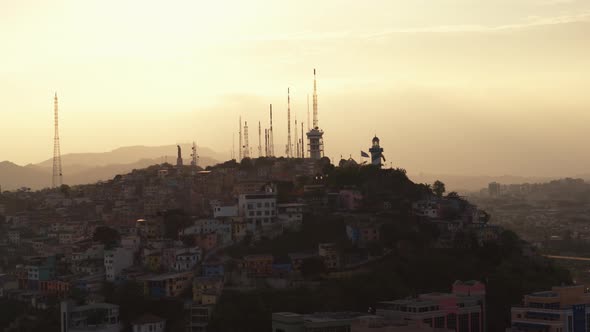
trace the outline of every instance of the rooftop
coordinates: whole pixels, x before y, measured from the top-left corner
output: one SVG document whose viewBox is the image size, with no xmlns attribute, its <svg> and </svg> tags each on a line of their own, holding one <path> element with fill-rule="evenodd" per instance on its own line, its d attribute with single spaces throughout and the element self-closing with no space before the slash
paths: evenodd
<svg viewBox="0 0 590 332">
<path fill-rule="evenodd" d="M 174 273 L 168 273 L 156 275 L 149 275 L 144 277 L 138 278 L 138 280 L 149 281 L 160 281 L 178 277 L 182 277 L 187 275 L 188 274 L 192 274 L 192 272 L 182 272 L 176 273 L 172 272 Z"/>
<path fill-rule="evenodd" d="M 84 311 L 100 309 L 118 309 L 119 307 L 118 305 L 106 303 L 93 303 L 95 304 L 91 304 L 80 306 L 75 307 L 70 310 L 72 311 Z"/>
</svg>

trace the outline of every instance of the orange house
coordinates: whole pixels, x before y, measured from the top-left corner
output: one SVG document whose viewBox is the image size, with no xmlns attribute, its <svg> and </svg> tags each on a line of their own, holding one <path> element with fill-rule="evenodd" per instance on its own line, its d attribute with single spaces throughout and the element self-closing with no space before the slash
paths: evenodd
<svg viewBox="0 0 590 332">
<path fill-rule="evenodd" d="M 249 277 L 268 277 L 272 275 L 272 266 L 274 259 L 270 254 L 266 255 L 249 255 L 244 258 L 245 268 Z"/>
</svg>

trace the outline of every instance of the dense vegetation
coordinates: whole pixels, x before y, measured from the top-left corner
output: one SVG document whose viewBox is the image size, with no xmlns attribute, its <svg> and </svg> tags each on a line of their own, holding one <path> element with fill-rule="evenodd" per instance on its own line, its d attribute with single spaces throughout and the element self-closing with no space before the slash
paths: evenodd
<svg viewBox="0 0 590 332">
<path fill-rule="evenodd" d="M 271 312 L 288 311 L 307 313 L 322 311 L 357 311 L 364 312 L 378 301 L 397 299 L 432 291 L 448 291 L 455 280 L 479 280 L 487 283 L 488 331 L 503 331 L 509 322 L 510 305 L 519 304 L 523 294 L 571 282 L 569 273 L 540 258 L 530 258 L 522 255 L 522 243 L 515 234 L 509 231 L 504 232 L 499 243 L 490 243 L 480 246 L 469 240 L 455 248 L 437 249 L 428 245 L 434 235 L 425 225 L 413 228 L 397 225 L 408 230 L 396 236 L 389 236 L 389 241 L 397 241 L 398 245 L 385 259 L 372 264 L 369 272 L 346 279 L 321 282 L 317 288 L 282 290 L 263 289 L 251 292 L 225 291 L 215 310 L 212 324 L 213 330 L 222 332 L 243 331 L 270 331 Z M 284 247 L 290 244 L 312 242 L 305 230 L 300 233 L 293 233 L 274 241 L 270 240 L 248 250 L 252 252 L 260 252 L 276 247 L 276 253 L 289 251 Z M 339 227 L 333 229 L 335 234 L 343 230 Z"/>
</svg>

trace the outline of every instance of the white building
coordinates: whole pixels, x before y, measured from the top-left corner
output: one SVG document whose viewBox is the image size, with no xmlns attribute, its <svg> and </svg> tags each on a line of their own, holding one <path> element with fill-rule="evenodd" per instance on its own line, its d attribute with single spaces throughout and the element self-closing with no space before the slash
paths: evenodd
<svg viewBox="0 0 590 332">
<path fill-rule="evenodd" d="M 214 218 L 233 217 L 239 216 L 238 215 L 238 207 L 237 205 L 233 205 L 231 206 L 215 206 L 214 209 Z"/>
<path fill-rule="evenodd" d="M 98 303 L 81 306 L 75 306 L 72 302 L 64 301 L 60 305 L 61 311 L 61 332 L 118 332 L 122 330 L 119 318 L 119 306 L 105 303 Z"/>
<path fill-rule="evenodd" d="M 276 193 L 272 192 L 264 192 L 266 193 L 246 194 L 239 195 L 239 213 L 247 222 L 249 231 L 255 232 L 262 227 L 270 226 L 275 223 L 277 215 Z"/>
<path fill-rule="evenodd" d="M 303 220 L 303 216 L 304 204 L 294 203 L 289 203 L 285 204 L 277 204 L 278 216 L 278 220 L 283 226 L 285 228 L 296 230 L 302 226 Z"/>
<path fill-rule="evenodd" d="M 105 270 L 106 276 L 106 280 L 111 282 L 116 280 L 123 270 L 132 266 L 134 261 L 134 255 L 132 250 L 122 247 L 118 247 L 111 250 L 105 251 L 104 260 Z"/>
<path fill-rule="evenodd" d="M 439 204 L 438 200 L 431 199 L 429 200 L 423 200 L 413 203 L 412 207 L 415 215 L 435 219 L 439 217 Z"/>
<path fill-rule="evenodd" d="M 142 316 L 138 319 L 132 322 L 132 332 L 165 332 L 166 324 L 165 320 L 157 316 L 147 314 Z"/>
<path fill-rule="evenodd" d="M 9 230 L 8 233 L 8 240 L 10 244 L 14 244 L 16 245 L 20 244 L 20 232 L 17 230 Z"/>
</svg>

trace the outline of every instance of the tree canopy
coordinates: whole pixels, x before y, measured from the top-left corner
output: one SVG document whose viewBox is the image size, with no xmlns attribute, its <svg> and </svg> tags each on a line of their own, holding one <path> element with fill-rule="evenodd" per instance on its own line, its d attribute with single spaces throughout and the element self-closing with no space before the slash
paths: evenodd
<svg viewBox="0 0 590 332">
<path fill-rule="evenodd" d="M 120 235 L 118 231 L 112 228 L 105 226 L 100 226 L 95 229 L 93 236 L 93 241 L 97 241 L 107 246 L 111 246 L 116 244 L 120 239 Z"/>
<path fill-rule="evenodd" d="M 444 196 L 443 195 L 446 191 L 445 184 L 442 182 L 438 180 L 436 180 L 433 184 L 432 189 L 436 196 L 440 198 L 440 197 Z"/>
</svg>

